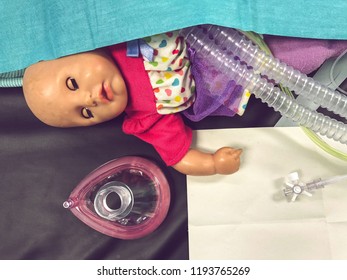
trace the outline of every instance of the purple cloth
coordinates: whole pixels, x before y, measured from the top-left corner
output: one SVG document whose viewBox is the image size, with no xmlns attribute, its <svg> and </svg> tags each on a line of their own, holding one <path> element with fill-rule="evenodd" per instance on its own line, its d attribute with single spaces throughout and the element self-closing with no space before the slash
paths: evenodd
<svg viewBox="0 0 347 280">
<path fill-rule="evenodd" d="M 193 50 L 189 49 L 190 60 L 192 64 L 191 69 L 196 85 L 196 98 L 194 103 L 187 109 L 182 112 L 187 118 L 193 121 L 199 121 L 208 116 L 233 116 L 237 113 L 239 104 L 240 103 L 243 92 L 242 86 L 236 84 L 232 79 L 232 77 L 225 75 L 225 73 L 215 70 L 213 66 L 208 64 L 205 59 Z"/>
<path fill-rule="evenodd" d="M 308 74 L 318 69 L 324 62 L 326 60 L 332 57 L 336 57 L 342 53 L 343 51 L 347 49 L 347 41 L 337 40 L 332 40 L 310 39 L 286 37 L 266 35 L 263 38 L 271 50 L 274 56 L 287 64 L 304 73 Z"/>
</svg>

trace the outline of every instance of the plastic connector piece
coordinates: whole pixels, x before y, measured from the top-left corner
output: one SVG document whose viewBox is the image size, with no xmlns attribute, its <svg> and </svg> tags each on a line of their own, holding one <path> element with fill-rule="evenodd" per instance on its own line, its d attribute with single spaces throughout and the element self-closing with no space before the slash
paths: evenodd
<svg viewBox="0 0 347 280">
<path fill-rule="evenodd" d="M 308 190 L 307 184 L 304 183 L 299 180 L 299 177 L 298 172 L 293 172 L 288 175 L 285 180 L 285 186 L 286 186 L 283 190 L 285 196 L 292 196 L 291 201 L 292 203 L 296 200 L 299 195 L 303 194 L 311 197 L 312 195 Z"/>
<path fill-rule="evenodd" d="M 292 196 L 291 198 L 291 202 L 293 202 L 302 194 L 312 197 L 312 193 L 310 191 L 322 188 L 324 188 L 326 185 L 334 183 L 341 180 L 347 179 L 347 175 L 337 176 L 329 178 L 324 180 L 320 179 L 320 178 L 307 183 L 300 181 L 298 172 L 294 172 L 287 175 L 284 182 L 285 186 L 283 190 L 285 196 Z"/>
</svg>

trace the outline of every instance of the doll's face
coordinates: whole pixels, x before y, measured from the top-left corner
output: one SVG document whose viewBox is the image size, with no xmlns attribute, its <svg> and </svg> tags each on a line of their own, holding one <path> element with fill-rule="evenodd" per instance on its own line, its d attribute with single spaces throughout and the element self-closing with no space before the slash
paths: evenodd
<svg viewBox="0 0 347 280">
<path fill-rule="evenodd" d="M 25 98 L 29 107 L 32 111 L 40 120 L 49 125 L 60 127 L 85 126 L 93 125 L 99 123 L 115 118 L 123 112 L 127 103 L 127 92 L 124 80 L 118 68 L 110 56 L 101 50 L 89 52 L 69 56 L 49 61 L 43 61 L 35 64 L 27 68 L 24 75 L 23 84 L 23 89 Z"/>
</svg>

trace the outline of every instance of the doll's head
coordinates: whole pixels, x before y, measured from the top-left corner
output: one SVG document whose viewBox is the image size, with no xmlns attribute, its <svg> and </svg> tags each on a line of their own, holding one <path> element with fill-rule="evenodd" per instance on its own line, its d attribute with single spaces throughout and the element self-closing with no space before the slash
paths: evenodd
<svg viewBox="0 0 347 280">
<path fill-rule="evenodd" d="M 88 126 L 107 121 L 116 117 L 123 112 L 127 104 L 127 92 L 124 80 L 118 68 L 112 59 L 107 53 L 102 50 L 97 50 L 68 56 L 48 61 L 42 61 L 28 67 L 25 72 L 23 80 L 23 90 L 26 101 L 29 107 L 36 117 L 48 125 L 59 127 Z"/>
</svg>

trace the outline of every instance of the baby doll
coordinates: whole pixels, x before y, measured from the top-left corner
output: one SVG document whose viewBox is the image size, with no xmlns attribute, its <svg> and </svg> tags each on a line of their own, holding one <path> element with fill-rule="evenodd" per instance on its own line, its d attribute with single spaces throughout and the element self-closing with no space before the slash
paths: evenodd
<svg viewBox="0 0 347 280">
<path fill-rule="evenodd" d="M 23 89 L 25 98 L 29 107 L 36 116 L 46 124 L 58 127 L 86 126 L 93 125 L 113 119 L 125 111 L 126 115 L 123 124 L 123 129 L 125 133 L 134 135 L 153 145 L 166 164 L 185 174 L 196 175 L 229 174 L 236 172 L 239 168 L 241 150 L 225 146 L 214 153 L 207 153 L 190 148 L 192 140 L 192 130 L 184 124 L 181 115 L 177 113 L 189 108 L 196 99 L 195 90 L 198 86 L 193 79 L 186 45 L 182 38 L 178 36 L 178 32 L 170 32 L 146 38 L 146 42 L 152 52 L 152 57 L 148 58 L 144 56 L 136 57 L 127 57 L 127 47 L 125 43 L 89 52 L 64 57 L 49 61 L 41 61 L 27 68 L 23 80 Z M 233 92 L 234 88 L 229 86 L 227 90 L 229 94 Z"/>
<path fill-rule="evenodd" d="M 124 133 L 134 135 L 153 145 L 166 164 L 185 174 L 196 175 L 230 174 L 239 170 L 241 150 L 228 147 L 224 147 L 211 154 L 190 148 L 193 133 L 184 123 L 180 114 L 175 114 L 181 112 L 192 120 L 199 120 L 207 115 L 216 114 L 232 116 L 236 113 L 241 114 L 246 104 L 249 93 L 233 83 L 232 78 L 208 68 L 209 66 L 199 54 L 187 49 L 186 44 L 176 31 L 144 38 L 141 44 L 147 47 L 140 57 L 133 57 L 125 43 L 89 52 L 69 56 L 50 61 L 42 61 L 27 68 L 23 81 L 24 94 L 29 107 L 38 118 L 47 124 L 59 127 L 84 126 L 93 125 L 116 117 L 125 111 L 126 115 L 123 126 Z M 346 47 L 346 42 L 341 43 L 318 40 L 294 40 L 290 38 L 279 39 L 267 37 L 269 47 L 275 51 L 275 55 L 293 66 L 306 73 L 315 69 L 327 58 L 341 53 Z M 314 55 L 312 59 L 306 59 L 310 53 Z M 299 55 L 293 55 L 293 51 Z"/>
</svg>

